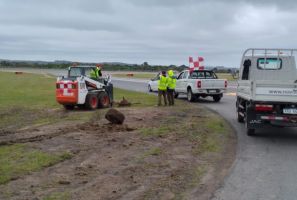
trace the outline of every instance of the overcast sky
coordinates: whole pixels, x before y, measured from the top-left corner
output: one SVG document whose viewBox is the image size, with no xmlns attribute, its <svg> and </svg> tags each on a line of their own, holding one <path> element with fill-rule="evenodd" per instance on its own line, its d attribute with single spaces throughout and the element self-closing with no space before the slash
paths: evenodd
<svg viewBox="0 0 297 200">
<path fill-rule="evenodd" d="M 150 64 L 187 64 L 189 56 L 204 56 L 206 65 L 222 65 L 230 67 L 237 67 L 243 50 L 250 47 L 272 47 L 293 48 L 297 46 L 297 1 L 293 0 L 280 1 L 276 0 L 248 0 L 244 1 L 234 0 L 112 0 L 0 0 L 0 58 L 5 59 L 45 60 L 49 61 L 60 60 L 103 62 L 113 61 L 131 63 L 142 63 L 146 61 Z"/>
</svg>

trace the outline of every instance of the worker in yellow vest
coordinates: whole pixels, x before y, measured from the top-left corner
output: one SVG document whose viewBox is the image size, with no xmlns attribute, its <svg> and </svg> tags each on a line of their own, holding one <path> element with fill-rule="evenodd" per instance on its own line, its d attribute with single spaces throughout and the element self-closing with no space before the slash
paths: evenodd
<svg viewBox="0 0 297 200">
<path fill-rule="evenodd" d="M 100 80 L 98 79 L 102 77 L 102 73 L 101 71 L 102 65 L 98 64 L 97 63 L 96 68 L 92 68 L 92 69 L 90 73 L 90 78 L 94 79 L 95 80 Z"/>
<path fill-rule="evenodd" d="M 166 71 L 162 71 L 161 76 L 160 74 L 160 78 L 158 82 L 158 106 L 162 106 L 161 101 L 162 95 L 164 100 L 164 105 L 167 106 L 167 99 L 166 95 L 167 89 L 167 82 Z"/>
<path fill-rule="evenodd" d="M 174 72 L 171 70 L 168 71 L 167 84 L 167 95 L 169 106 L 175 105 L 174 104 L 174 93 L 176 85 L 176 77 L 174 76 Z"/>
</svg>

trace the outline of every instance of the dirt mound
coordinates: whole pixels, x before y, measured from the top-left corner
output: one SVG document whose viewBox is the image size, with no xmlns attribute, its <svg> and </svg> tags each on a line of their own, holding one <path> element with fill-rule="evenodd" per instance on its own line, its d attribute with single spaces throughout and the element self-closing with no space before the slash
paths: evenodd
<svg viewBox="0 0 297 200">
<path fill-rule="evenodd" d="M 131 103 L 127 100 L 126 100 L 124 96 L 123 98 L 119 103 L 119 107 L 122 107 L 131 106 Z"/>
<path fill-rule="evenodd" d="M 113 124 L 123 124 L 123 123 L 125 119 L 125 115 L 119 111 L 115 109 L 111 109 L 106 113 L 105 118 Z"/>
</svg>

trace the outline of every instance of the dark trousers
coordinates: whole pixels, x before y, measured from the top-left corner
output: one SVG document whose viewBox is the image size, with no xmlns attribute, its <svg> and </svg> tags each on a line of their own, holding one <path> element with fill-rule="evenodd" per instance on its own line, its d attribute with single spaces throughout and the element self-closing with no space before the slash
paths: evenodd
<svg viewBox="0 0 297 200">
<path fill-rule="evenodd" d="M 158 90 L 158 106 L 159 106 L 163 105 L 161 104 L 161 100 L 162 96 L 163 96 L 165 107 L 167 104 L 166 90 Z"/>
<path fill-rule="evenodd" d="M 167 96 L 169 105 L 174 105 L 174 89 L 167 89 Z"/>
</svg>

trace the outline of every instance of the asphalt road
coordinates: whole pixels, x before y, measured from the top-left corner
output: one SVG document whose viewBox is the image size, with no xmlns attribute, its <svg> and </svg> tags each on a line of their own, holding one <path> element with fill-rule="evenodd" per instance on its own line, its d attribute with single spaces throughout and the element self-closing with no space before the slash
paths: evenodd
<svg viewBox="0 0 297 200">
<path fill-rule="evenodd" d="M 201 104 L 217 112 L 225 118 L 233 127 L 237 133 L 238 138 L 237 157 L 229 175 L 225 180 L 220 189 L 217 190 L 213 198 L 215 200 L 297 200 L 297 128 L 280 128 L 262 129 L 257 131 L 257 136 L 253 137 L 246 136 L 244 130 L 244 125 L 237 122 L 235 112 L 235 97 L 230 94 L 224 96 L 219 104 L 209 100 L 201 100 L 192 104 Z M 115 87 L 143 92 L 147 92 L 147 86 L 146 82 L 138 80 L 132 81 L 112 79 Z M 63 71 L 60 70 L 46 71 L 46 72 L 55 75 L 63 75 Z M 231 88 L 229 92 L 234 92 L 234 84 L 231 84 Z"/>
</svg>

